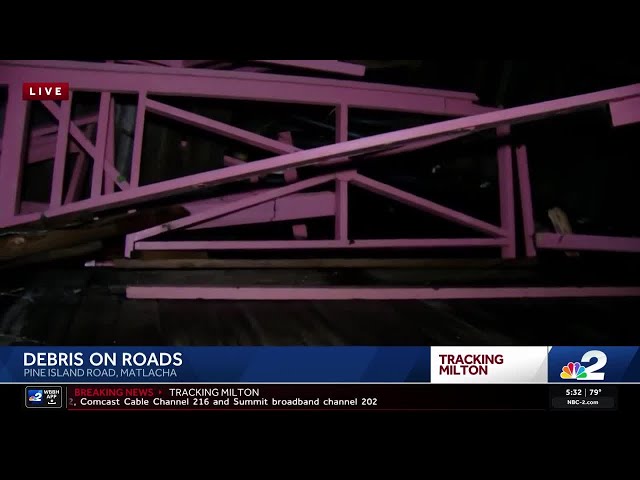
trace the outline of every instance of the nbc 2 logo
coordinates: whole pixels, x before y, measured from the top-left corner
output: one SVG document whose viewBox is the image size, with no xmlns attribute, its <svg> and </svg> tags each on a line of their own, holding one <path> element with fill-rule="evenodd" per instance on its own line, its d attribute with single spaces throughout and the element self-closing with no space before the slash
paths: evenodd
<svg viewBox="0 0 640 480">
<path fill-rule="evenodd" d="M 597 350 L 590 350 L 584 354 L 579 362 L 570 362 L 562 368 L 560 375 L 561 379 L 576 380 L 604 380 L 605 377 L 605 373 L 599 371 L 607 364 L 607 357 L 604 352 Z M 582 364 L 588 364 L 586 367 Z"/>
</svg>

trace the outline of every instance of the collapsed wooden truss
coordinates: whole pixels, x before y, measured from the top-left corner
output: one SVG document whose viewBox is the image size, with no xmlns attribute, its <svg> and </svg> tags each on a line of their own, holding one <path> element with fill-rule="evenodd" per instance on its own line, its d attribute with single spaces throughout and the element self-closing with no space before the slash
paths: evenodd
<svg viewBox="0 0 640 480">
<path fill-rule="evenodd" d="M 526 257 L 536 256 L 536 249 L 597 250 L 640 252 L 640 238 L 544 233 L 535 232 L 526 146 L 502 142 L 497 149 L 500 225 L 494 225 L 364 176 L 349 167 L 351 160 L 387 157 L 457 139 L 478 131 L 495 129 L 499 137 L 507 137 L 511 125 L 602 106 L 610 107 L 613 127 L 640 121 L 640 84 L 507 109 L 497 109 L 478 105 L 476 96 L 469 93 L 235 70 L 188 68 L 218 62 L 214 61 L 122 61 L 131 64 L 36 61 L 0 61 L 0 83 L 9 89 L 0 155 L 0 228 L 25 225 L 43 218 L 58 218 L 128 206 L 245 179 L 255 182 L 254 190 L 230 196 L 216 197 L 184 204 L 190 215 L 126 236 L 126 257 L 138 250 L 350 249 L 357 248 L 500 248 L 503 258 L 516 258 L 516 205 L 521 209 Z M 161 116 L 268 151 L 271 156 L 251 162 L 226 155 L 223 168 L 144 185 L 140 181 L 145 121 L 149 114 Z M 305 150 L 296 147 L 288 131 L 272 138 L 176 107 L 162 100 L 166 95 L 321 105 L 335 108 L 335 143 Z M 353 239 L 347 228 L 349 183 L 480 232 L 481 237 L 429 239 Z M 23 82 L 69 82 L 72 97 L 76 92 L 97 92 L 100 96 L 98 112 L 71 119 L 71 102 L 41 102 L 57 123 L 29 130 L 28 113 L 31 104 L 20 97 Z M 168 231 L 205 229 L 284 220 L 301 221 L 293 229 L 294 240 L 222 241 L 164 241 L 153 238 Z M 354 108 L 408 112 L 441 117 L 443 121 L 352 140 L 348 138 L 349 111 Z M 114 94 L 136 94 L 137 106 L 131 161 L 126 177 L 116 168 L 114 157 Z M 49 203 L 21 202 L 20 186 L 24 165 L 54 159 Z M 287 66 L 356 76 L 364 73 L 363 67 L 336 61 L 253 61 L 258 62 L 289 62 Z M 304 223 L 305 219 L 335 216 L 335 237 L 329 240 L 309 239 Z M 260 189 L 259 177 L 274 172 L 285 172 L 286 186 Z M 298 170 L 302 167 L 336 165 L 336 173 L 319 174 L 300 181 Z M 80 200 L 81 181 L 88 177 L 90 196 Z M 71 176 L 65 175 L 69 153 L 77 153 Z M 333 182 L 336 188 L 310 192 L 304 190 Z M 517 180 L 519 195 L 517 202 L 514 193 Z"/>
</svg>

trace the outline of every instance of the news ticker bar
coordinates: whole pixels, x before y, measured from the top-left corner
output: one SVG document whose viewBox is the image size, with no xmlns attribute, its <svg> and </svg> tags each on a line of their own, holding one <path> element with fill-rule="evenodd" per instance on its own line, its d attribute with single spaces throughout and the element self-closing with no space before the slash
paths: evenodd
<svg viewBox="0 0 640 480">
<path fill-rule="evenodd" d="M 549 383 L 579 384 L 592 381 L 605 383 L 640 382 L 640 347 L 564 346 L 492 346 L 470 347 L 448 346 L 424 347 L 295 347 L 0 347 L 0 382 L 13 383 L 274 383 L 280 382 L 373 383 L 389 382 L 400 383 L 476 384 Z"/>
<path fill-rule="evenodd" d="M 58 386 L 46 385 L 24 385 L 24 408 L 77 412 L 102 411 L 369 411 L 490 410 L 618 410 L 618 386 L 586 384 L 580 387 L 555 385 L 486 385 L 482 388 L 467 385 L 393 384 L 246 384 L 211 385 L 201 384 L 75 385 Z M 640 393 L 640 386 L 625 385 L 634 388 Z M 637 399 L 627 405 L 637 405 Z"/>
</svg>

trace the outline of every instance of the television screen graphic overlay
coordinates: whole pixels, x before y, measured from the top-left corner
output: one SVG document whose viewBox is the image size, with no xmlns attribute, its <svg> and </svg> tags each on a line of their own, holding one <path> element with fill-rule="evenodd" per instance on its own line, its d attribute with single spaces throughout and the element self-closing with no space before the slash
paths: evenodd
<svg viewBox="0 0 640 480">
<path fill-rule="evenodd" d="M 29 386 L 25 387 L 25 406 L 28 408 L 62 408 L 64 405 L 64 390 L 62 386 L 57 386 L 46 385 L 42 386 Z"/>
<path fill-rule="evenodd" d="M 594 382 L 614 383 L 625 382 L 640 382 L 640 348 L 633 346 L 552 346 L 548 354 L 548 383 L 571 383 Z"/>
</svg>

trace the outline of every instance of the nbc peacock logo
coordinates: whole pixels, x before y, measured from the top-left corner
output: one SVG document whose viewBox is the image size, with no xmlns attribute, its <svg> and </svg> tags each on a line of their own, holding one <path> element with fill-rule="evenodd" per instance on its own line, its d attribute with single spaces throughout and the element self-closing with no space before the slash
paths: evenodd
<svg viewBox="0 0 640 480">
<path fill-rule="evenodd" d="M 565 366 L 563 367 L 560 376 L 563 379 L 587 379 L 588 375 L 584 366 L 583 366 L 578 362 L 570 362 Z"/>
<path fill-rule="evenodd" d="M 562 369 L 560 375 L 561 379 L 568 380 L 599 380 L 601 381 L 605 379 L 605 372 L 601 371 L 607 363 L 607 355 L 603 352 L 599 350 L 590 350 L 584 354 L 579 362 L 568 362 Z"/>
</svg>

